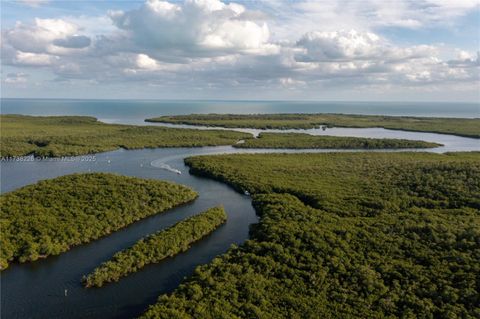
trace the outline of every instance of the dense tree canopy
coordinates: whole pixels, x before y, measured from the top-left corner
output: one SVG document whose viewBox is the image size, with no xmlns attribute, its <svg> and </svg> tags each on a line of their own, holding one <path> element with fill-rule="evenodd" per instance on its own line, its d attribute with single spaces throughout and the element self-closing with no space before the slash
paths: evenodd
<svg viewBox="0 0 480 319">
<path fill-rule="evenodd" d="M 480 153 L 458 153 L 443 155 L 419 153 L 338 153 L 334 154 L 270 154 L 205 156 L 186 159 L 194 173 L 212 177 L 229 183 L 238 189 L 251 191 L 260 222 L 251 229 L 251 240 L 239 247 L 234 247 L 208 265 L 198 267 L 194 275 L 171 294 L 163 296 L 143 314 L 143 318 L 448 318 L 478 318 L 480 312 Z"/>
<path fill-rule="evenodd" d="M 165 116 L 149 119 L 146 121 L 180 124 L 200 125 L 211 126 L 269 129 L 304 129 L 315 128 L 320 126 L 329 127 L 356 127 L 360 128 L 369 127 L 380 127 L 391 129 L 426 132 L 432 132 L 457 135 L 468 137 L 480 138 L 480 119 L 442 118 L 417 117 L 395 116 L 371 115 L 327 114 L 318 113 L 314 114 L 294 114 L 291 113 L 287 114 L 198 114 Z"/>
<path fill-rule="evenodd" d="M 480 199 L 477 192 L 480 187 L 478 176 L 480 168 L 480 153 L 465 153 L 437 154 L 404 152 L 406 153 L 335 153 L 313 154 L 247 154 L 187 157 L 186 162 L 194 173 L 208 176 L 231 184 L 242 192 L 246 190 L 252 193 L 291 193 L 309 205 L 344 216 L 371 216 L 385 211 L 398 212 L 413 206 L 429 208 L 459 208 L 468 207 L 476 209 L 480 208 Z"/>
<path fill-rule="evenodd" d="M 38 156 L 72 156 L 114 150 L 118 148 L 132 149 L 162 147 L 188 147 L 226 145 L 232 145 L 243 148 L 360 148 L 368 149 L 389 148 L 408 148 L 435 147 L 440 145 L 434 143 L 393 139 L 374 139 L 349 137 L 315 136 L 304 134 L 285 134 L 265 133 L 261 134 L 259 139 L 253 139 L 251 134 L 222 130 L 200 130 L 145 126 L 137 126 L 106 124 L 99 122 L 94 117 L 74 116 L 53 116 L 41 117 L 18 115 L 0 115 L 1 129 L 0 142 L 0 156 L 5 157 L 27 155 L 32 154 Z M 257 124 L 255 119 L 249 122 L 254 128 Z M 287 121 L 295 121 L 296 118 L 287 117 Z M 225 126 L 237 126 L 236 121 Z M 243 144 L 236 144 L 240 140 L 245 140 Z M 302 125 L 311 125 L 303 120 Z M 291 123 L 284 127 L 296 126 Z M 221 121 L 223 117 L 212 122 Z M 277 115 L 271 115 L 275 120 Z"/>
<path fill-rule="evenodd" d="M 350 137 L 324 136 L 314 136 L 309 134 L 297 133 L 260 133 L 257 139 L 248 139 L 241 143 L 235 144 L 234 147 L 241 148 L 273 148 L 308 149 L 312 148 L 323 149 L 389 149 L 412 148 L 432 148 L 441 146 L 441 144 L 415 140 L 395 139 L 386 139 Z"/>
<path fill-rule="evenodd" d="M 106 282 L 118 281 L 120 278 L 137 271 L 149 264 L 159 262 L 189 249 L 191 244 L 208 235 L 221 225 L 227 221 L 227 215 L 222 207 L 214 207 L 192 217 L 186 219 L 178 223 L 167 229 L 158 232 L 138 241 L 132 246 L 115 254 L 112 259 L 103 263 L 82 279 L 86 287 L 102 287 Z"/>
<path fill-rule="evenodd" d="M 1 216 L 0 261 L 1 269 L 5 269 L 10 261 L 33 261 L 39 258 L 66 252 L 70 247 L 82 244 L 106 235 L 141 219 L 193 200 L 197 197 L 197 193 L 187 187 L 168 182 L 142 179 L 103 173 L 93 173 L 89 174 L 73 174 L 39 182 L 0 196 Z"/>
<path fill-rule="evenodd" d="M 78 116 L 49 116 L 43 117 L 19 115 L 0 115 L 1 132 L 0 137 L 0 153 L 1 157 L 18 156 L 32 154 L 39 156 L 66 156 L 87 154 L 113 150 L 120 148 L 130 149 L 164 147 L 190 147 L 224 145 L 230 145 L 241 139 L 251 138 L 252 134 L 222 130 L 203 130 L 183 129 L 160 127 L 105 124 L 92 117 Z"/>
</svg>

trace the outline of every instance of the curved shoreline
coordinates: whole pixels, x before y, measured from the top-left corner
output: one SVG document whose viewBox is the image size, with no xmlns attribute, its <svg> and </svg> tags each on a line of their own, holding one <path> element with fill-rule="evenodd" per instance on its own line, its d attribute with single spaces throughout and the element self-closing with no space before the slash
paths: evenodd
<svg viewBox="0 0 480 319">
<path fill-rule="evenodd" d="M 161 179 L 186 185 L 197 190 L 200 195 L 195 201 L 172 209 L 164 213 L 151 216 L 130 225 L 110 235 L 84 245 L 77 246 L 62 254 L 33 263 L 18 264 L 2 273 L 2 318 L 23 318 L 27 317 L 72 318 L 96 317 L 101 318 L 130 318 L 139 316 L 150 304 L 154 303 L 159 294 L 170 292 L 178 286 L 185 276 L 189 276 L 198 265 L 210 263 L 213 258 L 226 252 L 232 244 L 240 244 L 248 239 L 249 225 L 258 221 L 251 203 L 251 199 L 236 192 L 227 185 L 214 181 L 192 176 L 188 173 L 180 175 L 148 165 L 152 161 L 162 158 L 171 158 L 170 165 L 185 171 L 182 158 L 203 152 L 198 148 L 182 149 L 129 150 L 108 152 L 97 155 L 97 163 L 67 164 L 44 161 L 19 165 L 12 163 L 2 163 L 2 189 L 11 191 L 17 188 L 34 183 L 38 179 L 53 178 L 52 174 L 61 176 L 65 174 L 64 168 L 71 172 L 86 171 L 90 168 L 96 171 L 114 171 L 119 174 L 147 178 Z M 158 231 L 170 227 L 186 218 L 193 216 L 206 209 L 223 203 L 229 221 L 208 236 L 195 243 L 195 247 L 157 264 L 152 264 L 141 271 L 126 277 L 114 284 L 92 290 L 84 288 L 79 279 L 103 261 L 108 259 L 119 250 L 127 248 L 140 239 Z M 18 185 L 13 175 L 23 176 Z M 68 297 L 64 297 L 64 291 L 68 287 Z M 223 149 L 215 147 L 217 152 Z M 17 185 L 12 188 L 8 184 Z"/>
<path fill-rule="evenodd" d="M 441 134 L 480 139 L 480 118 L 449 118 L 427 117 L 403 116 L 373 115 L 344 114 L 338 113 L 283 113 L 261 114 L 213 114 L 197 114 L 164 116 L 145 119 L 145 122 L 191 125 L 192 126 L 221 127 L 225 129 L 244 128 L 267 130 L 275 129 L 280 131 L 282 130 L 295 129 L 301 130 L 338 127 L 339 128 L 379 128 L 413 132 L 421 132 Z M 413 120 L 421 122 L 427 126 L 436 126 L 453 125 L 453 131 L 451 132 L 441 129 L 436 128 L 420 129 L 413 127 L 405 127 L 419 124 L 414 122 L 408 122 Z M 461 123 L 471 125 L 478 122 L 478 132 L 470 133 L 459 132 L 457 128 Z M 369 121 L 376 122 L 370 125 L 368 122 L 356 123 L 354 122 Z M 391 124 L 382 124 L 377 122 L 389 122 Z M 347 122 L 349 121 L 353 122 L 347 124 L 341 122 Z M 268 124 L 261 124 L 262 120 Z M 246 121 L 250 121 L 250 123 L 243 123 Z M 473 127 L 466 130 L 473 130 Z"/>
<path fill-rule="evenodd" d="M 116 253 L 112 258 L 104 262 L 81 279 L 86 288 L 95 287 L 101 287 L 107 283 L 116 282 L 123 277 L 139 271 L 147 265 L 161 262 L 164 260 L 175 256 L 190 249 L 191 245 L 197 242 L 210 234 L 227 221 L 227 217 L 226 213 L 222 207 L 213 207 L 192 217 L 185 219 L 166 229 L 157 232 L 139 240 L 133 245 Z"/>
<path fill-rule="evenodd" d="M 322 127 L 331 128 L 356 128 L 360 129 L 369 128 L 379 128 L 387 130 L 396 131 L 412 132 L 425 133 L 430 133 L 455 136 L 469 138 L 480 139 L 480 134 L 476 135 L 472 135 L 455 133 L 449 133 L 440 131 L 432 130 L 420 130 L 400 128 L 393 128 L 382 126 L 372 125 L 374 126 L 357 126 L 351 125 L 347 126 L 343 125 L 335 125 L 329 126 L 323 125 L 313 126 L 308 128 L 296 127 L 285 127 L 281 128 L 275 127 L 267 127 L 263 128 L 248 126 L 237 126 L 233 125 L 231 126 L 223 124 L 202 124 L 204 123 L 195 124 L 191 122 L 185 121 L 176 122 L 162 121 L 152 121 L 146 118 L 145 122 L 159 124 L 167 124 L 172 125 L 168 127 L 173 127 L 176 125 L 183 125 L 188 126 L 191 128 L 199 127 L 203 127 L 207 129 L 223 129 L 227 130 L 244 129 L 252 129 L 264 131 L 271 131 L 275 130 L 280 132 L 290 130 L 298 130 L 299 132 L 306 131 L 312 129 L 322 129 Z"/>
<path fill-rule="evenodd" d="M 189 187 L 169 182 L 151 179 L 141 179 L 122 175 L 103 173 L 85 173 L 83 174 L 68 174 L 52 179 L 43 180 L 2 194 L 0 198 L 2 205 L 3 237 L 2 242 L 8 249 L 4 250 L 0 260 L 0 271 L 7 269 L 10 264 L 28 263 L 51 256 L 60 255 L 75 247 L 87 244 L 108 236 L 137 222 L 150 216 L 157 215 L 192 202 L 199 197 L 198 193 Z M 96 201 L 100 198 L 108 203 L 109 198 L 102 192 L 102 185 L 104 190 L 111 191 L 113 183 L 117 185 L 113 190 L 117 199 L 134 203 L 146 200 L 139 195 L 146 193 L 154 200 L 163 200 L 157 204 L 140 209 L 130 209 L 128 213 L 124 213 L 121 206 L 97 206 L 93 212 L 86 209 L 83 202 Z M 55 222 L 56 226 L 48 224 L 38 223 L 37 220 Z M 134 184 L 139 196 L 135 197 L 131 193 Z M 19 213 L 19 209 L 29 211 L 26 215 Z M 112 211 L 116 212 L 121 217 L 110 216 Z M 30 247 L 27 254 L 24 250 L 23 245 Z M 79 197 L 73 200 L 69 196 Z M 84 221 L 77 225 L 77 220 Z M 177 190 L 174 194 L 171 189 Z M 62 196 L 65 191 L 68 195 Z M 65 228 L 60 230 L 55 227 Z M 56 190 L 60 186 L 62 190 Z"/>
<path fill-rule="evenodd" d="M 97 154 L 97 163 L 85 163 L 66 165 L 56 162 L 45 161 L 20 165 L 12 163 L 3 163 L 3 189 L 10 189 L 29 184 L 39 179 L 51 178 L 55 175 L 63 175 L 72 171 L 86 171 L 91 168 L 98 171 L 109 171 L 141 177 L 150 177 L 178 182 L 195 188 L 201 196 L 193 203 L 138 222 L 111 235 L 85 245 L 79 246 L 61 255 L 37 262 L 19 265 L 2 273 L 3 308 L 2 315 L 6 317 L 19 318 L 35 313 L 39 316 L 80 318 L 85 317 L 86 310 L 92 316 L 107 318 L 118 318 L 135 317 L 142 313 L 147 305 L 154 303 L 160 293 L 171 292 L 182 280 L 184 276 L 190 276 L 197 265 L 209 263 L 214 257 L 226 252 L 232 243 L 239 244 L 248 238 L 249 225 L 258 221 L 251 203 L 251 197 L 243 195 L 230 186 L 213 180 L 194 176 L 187 173 L 179 175 L 147 164 L 160 159 L 185 173 L 184 158 L 199 155 L 231 153 L 275 153 L 290 152 L 285 150 L 240 150 L 229 146 L 224 147 L 152 149 L 140 150 L 124 150 Z M 230 220 L 210 236 L 197 243 L 195 247 L 173 258 L 151 266 L 114 284 L 88 292 L 80 283 L 78 279 L 120 249 L 129 247 L 137 240 L 149 234 L 172 225 L 182 218 L 223 201 Z M 66 286 L 70 290 L 67 304 L 63 292 Z M 104 308 L 106 300 L 112 305 L 111 309 Z M 23 176 L 17 182 L 15 176 Z M 31 289 L 25 291 L 27 283 Z M 319 150 L 306 150 L 315 153 Z M 299 150 L 291 153 L 303 152 Z"/>
</svg>

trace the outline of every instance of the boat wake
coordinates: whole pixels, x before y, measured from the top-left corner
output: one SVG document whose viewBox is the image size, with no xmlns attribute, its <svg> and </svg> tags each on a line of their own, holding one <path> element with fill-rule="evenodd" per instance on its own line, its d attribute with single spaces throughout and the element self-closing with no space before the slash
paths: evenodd
<svg viewBox="0 0 480 319">
<path fill-rule="evenodd" d="M 155 160 L 151 162 L 151 166 L 169 171 L 177 174 L 181 174 L 181 171 L 177 169 L 172 167 L 164 162 L 164 159 L 158 159 L 160 160 Z"/>
</svg>

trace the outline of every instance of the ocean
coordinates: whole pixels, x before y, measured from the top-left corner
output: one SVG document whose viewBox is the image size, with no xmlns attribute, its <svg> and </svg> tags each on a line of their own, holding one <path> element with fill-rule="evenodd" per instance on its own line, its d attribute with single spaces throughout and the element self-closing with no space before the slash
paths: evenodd
<svg viewBox="0 0 480 319">
<path fill-rule="evenodd" d="M 6 98 L 1 100 L 0 113 L 5 114 L 51 115 L 89 115 L 112 122 L 123 122 L 142 121 L 146 118 L 165 115 L 200 113 L 234 113 L 238 114 L 257 113 L 335 113 L 381 115 L 435 117 L 450 117 L 469 118 L 480 117 L 480 103 L 401 102 L 331 102 L 323 101 L 319 102 L 305 101 L 237 101 L 167 100 L 90 100 L 56 99 L 14 99 Z"/>
</svg>

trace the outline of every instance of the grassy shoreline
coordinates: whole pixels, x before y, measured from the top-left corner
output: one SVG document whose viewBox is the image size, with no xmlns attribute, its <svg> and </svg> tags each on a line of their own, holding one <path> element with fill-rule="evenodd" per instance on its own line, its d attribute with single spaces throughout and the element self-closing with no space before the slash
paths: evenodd
<svg viewBox="0 0 480 319">
<path fill-rule="evenodd" d="M 311 114 L 289 113 L 287 114 L 253 114 L 249 115 L 227 114 L 199 114 L 164 116 L 147 119 L 148 122 L 161 122 L 175 124 L 183 124 L 209 126 L 214 127 L 237 128 L 274 129 L 307 129 L 323 127 L 370 128 L 378 127 L 388 129 L 418 132 L 426 132 L 455 135 L 464 137 L 475 138 L 480 138 L 480 119 L 445 118 L 425 117 L 397 116 L 366 115 L 317 113 Z"/>
<path fill-rule="evenodd" d="M 129 177 L 106 173 L 85 173 L 67 175 L 26 186 L 0 196 L 2 232 L 0 250 L 0 269 L 6 269 L 9 263 L 18 261 L 23 262 L 32 261 L 52 255 L 57 255 L 68 250 L 72 247 L 93 241 L 125 227 L 139 220 L 187 203 L 197 198 L 198 194 L 188 187 L 168 182 Z"/>
</svg>

